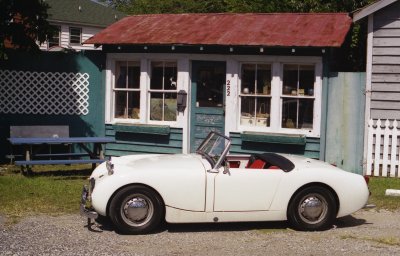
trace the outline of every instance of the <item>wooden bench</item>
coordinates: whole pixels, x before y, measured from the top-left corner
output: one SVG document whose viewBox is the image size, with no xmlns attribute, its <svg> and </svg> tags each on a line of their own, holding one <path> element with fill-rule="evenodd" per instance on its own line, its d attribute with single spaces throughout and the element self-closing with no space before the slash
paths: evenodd
<svg viewBox="0 0 400 256">
<path fill-rule="evenodd" d="M 16 160 L 14 164 L 21 166 L 21 170 L 23 173 L 25 168 L 28 172 L 31 172 L 31 165 L 55 165 L 64 164 L 68 165 L 73 164 L 86 164 L 91 163 L 93 169 L 98 164 L 104 161 L 104 156 L 102 144 L 115 141 L 111 138 L 101 137 L 69 137 L 69 131 L 68 126 L 10 126 L 10 136 L 9 140 L 12 146 L 24 146 L 24 160 Z M 52 152 L 52 145 L 60 145 L 67 146 L 67 152 Z M 86 152 L 71 152 L 72 144 L 76 144 Z M 49 152 L 43 153 L 39 151 L 45 147 L 49 148 Z M 90 149 L 86 144 L 93 144 L 93 149 Z"/>
</svg>

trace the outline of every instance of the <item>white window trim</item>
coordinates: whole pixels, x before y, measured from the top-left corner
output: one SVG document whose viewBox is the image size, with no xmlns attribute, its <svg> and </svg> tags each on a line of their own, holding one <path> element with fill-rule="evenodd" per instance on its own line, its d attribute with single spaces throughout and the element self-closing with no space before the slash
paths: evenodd
<svg viewBox="0 0 400 256">
<path fill-rule="evenodd" d="M 83 29 L 81 27 L 77 27 L 71 26 L 69 28 L 69 36 L 68 43 L 71 45 L 81 45 L 82 43 L 82 37 Z M 71 40 L 71 29 L 78 29 L 80 30 L 79 39 L 79 43 L 72 43 Z"/>
<path fill-rule="evenodd" d="M 166 61 L 170 62 L 173 61 L 177 63 L 177 87 L 176 92 L 182 89 L 188 91 L 187 87 L 184 83 L 188 81 L 188 76 L 187 72 L 180 72 L 178 67 L 186 67 L 185 60 L 180 58 L 171 58 L 165 55 L 155 55 L 145 56 L 141 54 L 122 54 L 114 53 L 107 55 L 106 87 L 106 96 L 105 113 L 106 115 L 105 120 L 107 124 L 137 124 L 160 125 L 167 125 L 174 128 L 181 128 L 185 126 L 185 121 L 182 114 L 178 112 L 176 121 L 162 121 L 150 120 L 150 113 L 149 109 L 150 105 L 150 91 L 157 91 L 150 89 L 151 63 L 155 61 Z M 127 61 L 140 62 L 141 73 L 140 76 L 140 118 L 137 119 L 114 118 L 115 107 L 115 95 L 113 89 L 115 85 L 115 64 L 119 61 Z"/>
<path fill-rule="evenodd" d="M 322 62 L 321 58 L 316 59 L 304 60 L 304 57 L 291 57 L 293 58 L 283 57 L 280 61 L 279 57 L 271 62 L 268 61 L 268 59 L 262 60 L 259 59 L 254 61 L 247 59 L 243 60 L 239 60 L 239 78 L 237 89 L 238 104 L 239 104 L 236 124 L 239 132 L 260 132 L 290 134 L 298 134 L 313 137 L 320 137 L 321 108 L 322 88 Z M 315 66 L 315 73 L 314 96 L 309 98 L 314 98 L 313 129 L 297 129 L 281 128 L 282 111 L 282 89 L 283 83 L 282 79 L 283 75 L 283 65 L 286 64 L 311 65 L 311 64 Z M 272 69 L 271 94 L 270 127 L 245 126 L 240 124 L 241 109 L 240 102 L 240 94 L 241 83 L 240 79 L 241 65 L 245 63 L 256 64 L 271 64 Z"/>
<path fill-rule="evenodd" d="M 46 43 L 47 43 L 47 49 L 51 49 L 49 48 L 54 47 L 61 46 L 61 25 L 55 25 L 53 26 L 57 27 L 58 39 L 58 44 L 50 47 L 50 43 L 49 39 Z"/>
<path fill-rule="evenodd" d="M 176 90 L 153 89 L 150 88 L 151 78 L 151 66 L 152 62 L 164 62 L 162 63 L 169 62 L 176 62 L 177 74 L 177 81 L 178 79 L 178 61 L 175 59 L 168 59 L 166 60 L 162 58 L 160 59 L 152 59 L 148 61 L 148 71 L 147 73 L 148 77 L 146 93 L 147 103 L 147 108 L 146 106 L 147 112 L 146 119 L 148 124 L 160 125 L 164 125 L 175 126 L 177 122 L 178 121 L 168 121 L 150 120 L 150 94 L 153 92 L 167 93 L 168 92 L 174 92 L 178 93 L 178 80 L 177 82 L 177 86 Z M 177 114 L 176 118 L 178 119 L 178 111 Z"/>
<path fill-rule="evenodd" d="M 312 137 L 320 137 L 322 88 L 322 57 L 286 56 L 278 56 L 216 55 L 178 54 L 156 53 L 108 53 L 107 55 L 105 120 L 107 124 L 123 123 L 124 124 L 152 124 L 169 125 L 175 128 L 183 128 L 184 146 L 188 152 L 189 139 L 190 105 L 190 89 L 191 85 L 190 76 L 190 64 L 192 60 L 226 61 L 227 65 L 226 78 L 231 84 L 230 96 L 226 97 L 226 109 L 225 134 L 229 135 L 230 132 L 238 132 L 251 131 L 269 133 L 302 134 Z M 281 128 L 280 122 L 281 118 L 280 114 L 273 117 L 279 121 L 270 122 L 270 127 L 258 127 L 240 126 L 239 96 L 240 82 L 240 64 L 245 62 L 248 63 L 268 63 L 272 65 L 271 95 L 280 95 L 282 83 L 281 79 L 283 70 L 281 65 L 290 63 L 301 64 L 315 64 L 315 86 L 314 90 L 315 98 L 314 106 L 313 129 L 311 133 L 306 130 Z M 148 120 L 149 112 L 148 107 L 149 97 L 148 90 L 150 83 L 149 71 L 151 61 L 163 61 L 177 61 L 178 70 L 177 85 L 177 91 L 184 90 L 188 93 L 188 98 L 187 107 L 183 113 L 177 113 L 177 122 L 168 122 L 152 121 Z M 112 88 L 114 80 L 114 76 L 113 78 L 115 62 L 119 60 L 127 61 L 140 61 L 141 65 L 140 90 L 141 90 L 141 109 L 140 120 L 118 119 L 113 118 L 114 110 L 114 100 L 112 96 Z M 281 97 L 272 97 L 271 104 L 271 111 L 281 113 Z"/>
</svg>

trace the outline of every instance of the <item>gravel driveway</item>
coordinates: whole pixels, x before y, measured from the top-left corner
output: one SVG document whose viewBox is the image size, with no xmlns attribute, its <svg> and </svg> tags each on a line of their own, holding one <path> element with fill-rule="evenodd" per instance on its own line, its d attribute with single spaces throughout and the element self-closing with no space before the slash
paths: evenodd
<svg viewBox="0 0 400 256">
<path fill-rule="evenodd" d="M 41 216 L 25 218 L 15 225 L 9 226 L 4 224 L 4 219 L 0 218 L 0 255 L 7 255 L 153 255 L 296 255 L 400 255 L 400 212 L 395 212 L 368 210 L 362 210 L 352 215 L 339 219 L 332 229 L 322 232 L 299 232 L 289 229 L 285 222 L 264 223 L 173 225 L 167 225 L 161 230 L 155 234 L 136 236 L 119 235 L 113 229 L 111 224 L 104 220 L 94 225 L 92 231 L 86 228 L 86 220 L 78 215 L 69 215 L 57 217 Z"/>
</svg>

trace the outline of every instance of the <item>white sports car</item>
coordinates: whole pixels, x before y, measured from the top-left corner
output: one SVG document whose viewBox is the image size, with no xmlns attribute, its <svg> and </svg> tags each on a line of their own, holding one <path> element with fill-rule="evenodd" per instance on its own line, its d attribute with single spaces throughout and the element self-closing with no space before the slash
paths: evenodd
<svg viewBox="0 0 400 256">
<path fill-rule="evenodd" d="M 199 147 L 196 154 L 158 155 L 133 155 L 113 158 L 97 167 L 91 175 L 89 187 L 84 187 L 82 194 L 81 213 L 90 219 L 96 218 L 100 215 L 110 217 L 119 233 L 138 234 L 151 232 L 163 221 L 170 223 L 231 222 L 260 221 L 280 221 L 287 220 L 295 229 L 308 231 L 328 229 L 337 217 L 348 215 L 366 206 L 369 195 L 367 183 L 363 176 L 347 172 L 324 162 L 299 156 L 269 153 L 241 156 L 227 155 L 230 147 L 230 139 L 212 131 Z"/>
</svg>

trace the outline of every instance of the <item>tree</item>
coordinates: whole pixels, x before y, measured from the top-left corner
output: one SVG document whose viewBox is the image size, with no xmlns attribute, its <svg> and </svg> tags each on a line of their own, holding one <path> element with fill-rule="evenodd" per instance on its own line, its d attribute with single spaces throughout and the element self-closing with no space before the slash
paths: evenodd
<svg viewBox="0 0 400 256">
<path fill-rule="evenodd" d="M 30 51 L 40 50 L 36 42 L 43 43 L 56 31 L 47 21 L 48 16 L 47 12 L 49 5 L 41 0 L 0 0 L 0 59 L 6 58 L 5 52 L 5 48 L 9 47 L 21 50 Z"/>
<path fill-rule="evenodd" d="M 236 13 L 255 12 L 341 12 L 351 12 L 368 4 L 375 0 L 204 0 L 200 1 L 196 0 L 98 0 L 108 4 L 119 10 L 129 14 L 167 13 L 205 13 L 232 12 Z"/>
</svg>

